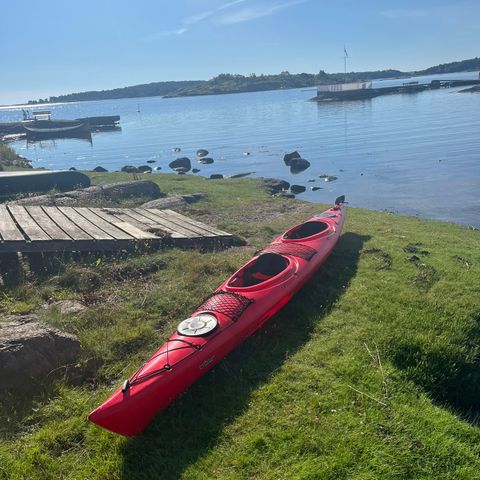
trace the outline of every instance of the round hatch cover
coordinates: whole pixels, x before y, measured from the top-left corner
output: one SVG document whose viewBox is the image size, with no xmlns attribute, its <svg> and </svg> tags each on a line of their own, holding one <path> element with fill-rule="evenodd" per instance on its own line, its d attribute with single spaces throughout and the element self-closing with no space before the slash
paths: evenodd
<svg viewBox="0 0 480 480">
<path fill-rule="evenodd" d="M 199 314 L 199 315 L 189 318 L 181 322 L 178 327 L 177 330 L 179 334 L 187 336 L 202 336 L 210 333 L 217 327 L 218 323 L 216 317 L 212 315 L 208 314 Z"/>
</svg>

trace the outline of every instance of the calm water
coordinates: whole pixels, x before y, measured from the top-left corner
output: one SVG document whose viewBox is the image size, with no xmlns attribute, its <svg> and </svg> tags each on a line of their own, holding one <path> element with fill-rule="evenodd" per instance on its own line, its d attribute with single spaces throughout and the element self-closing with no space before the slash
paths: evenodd
<svg viewBox="0 0 480 480">
<path fill-rule="evenodd" d="M 215 160 L 213 165 L 198 165 L 199 175 L 210 176 L 213 172 L 228 175 L 244 172 L 255 172 L 254 176 L 280 177 L 298 185 L 323 187 L 315 193 L 309 190 L 298 197 L 311 201 L 328 202 L 344 192 L 352 205 L 457 222 L 480 227 L 480 94 L 458 94 L 458 88 L 427 91 L 417 94 L 392 95 L 359 102 L 320 104 L 306 102 L 315 94 L 313 90 L 292 90 L 174 99 L 148 98 L 62 104 L 50 106 L 55 118 L 71 118 L 120 114 L 122 130 L 118 132 L 93 134 L 93 144 L 80 140 L 58 140 L 26 145 L 25 140 L 12 144 L 17 152 L 33 160 L 34 167 L 90 169 L 100 165 L 110 170 L 116 170 L 127 164 L 142 165 L 148 160 L 157 160 L 152 166 L 161 166 L 163 171 L 170 171 L 167 164 L 178 156 L 187 156 L 194 160 L 196 148 L 207 148 Z M 294 176 L 283 163 L 284 153 L 297 149 L 313 166 Z M 21 108 L 1 108 L 0 122 L 21 120 Z M 322 174 L 339 176 L 337 181 L 327 183 L 318 177 Z M 472 73 L 449 75 L 455 78 L 479 76 Z M 182 147 L 181 154 L 173 154 L 172 147 Z M 395 81 L 379 82 L 386 85 Z"/>
</svg>

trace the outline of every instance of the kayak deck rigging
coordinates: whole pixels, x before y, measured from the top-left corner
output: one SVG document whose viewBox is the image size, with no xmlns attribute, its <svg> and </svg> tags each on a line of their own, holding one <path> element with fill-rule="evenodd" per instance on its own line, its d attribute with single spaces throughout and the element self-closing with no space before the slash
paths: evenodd
<svg viewBox="0 0 480 480">
<path fill-rule="evenodd" d="M 216 291 L 209 295 L 199 307 L 195 310 L 194 315 L 200 312 L 211 312 L 223 314 L 234 322 L 236 322 L 247 308 L 254 302 L 254 300 L 234 292 Z"/>
</svg>

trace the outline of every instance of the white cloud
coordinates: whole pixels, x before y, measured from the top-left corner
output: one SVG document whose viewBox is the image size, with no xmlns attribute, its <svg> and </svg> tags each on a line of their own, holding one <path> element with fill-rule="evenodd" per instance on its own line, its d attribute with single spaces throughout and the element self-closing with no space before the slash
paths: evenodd
<svg viewBox="0 0 480 480">
<path fill-rule="evenodd" d="M 154 33 L 143 38 L 144 41 L 152 41 L 157 40 L 163 37 L 170 36 L 181 35 L 187 31 L 187 28 L 182 27 L 184 28 L 180 28 L 171 30 L 166 30 Z"/>
<path fill-rule="evenodd" d="M 211 17 L 215 23 L 225 25 L 249 21 L 255 19 L 272 15 L 279 11 L 305 2 L 310 0 L 293 0 L 282 3 L 256 5 L 232 12 L 233 13 L 218 16 L 219 13 L 225 10 L 248 1 L 249 0 L 233 0 L 216 8 L 201 12 L 195 15 L 189 16 L 181 20 L 181 27 L 174 29 L 157 32 L 143 38 L 146 41 L 153 41 L 168 36 L 176 36 L 181 35 L 188 31 L 192 26 Z"/>
<path fill-rule="evenodd" d="M 195 15 L 187 17 L 181 22 L 186 25 L 192 25 L 197 23 L 207 18 L 212 16 L 221 11 L 241 3 L 243 3 L 247 0 L 234 0 L 209 11 L 205 11 Z"/>
<path fill-rule="evenodd" d="M 191 26 L 200 22 L 208 18 L 213 16 L 217 13 L 246 1 L 247 0 L 233 0 L 214 9 L 209 10 L 184 18 L 181 22 L 182 26 L 176 29 L 160 31 L 145 37 L 144 38 L 145 41 L 154 41 L 166 36 L 170 36 L 181 35 L 188 31 Z"/>
<path fill-rule="evenodd" d="M 272 15 L 283 9 L 304 3 L 309 0 L 296 0 L 287 2 L 270 5 L 258 5 L 242 9 L 220 17 L 216 21 L 217 23 L 226 25 L 231 24 L 245 22 Z"/>
</svg>

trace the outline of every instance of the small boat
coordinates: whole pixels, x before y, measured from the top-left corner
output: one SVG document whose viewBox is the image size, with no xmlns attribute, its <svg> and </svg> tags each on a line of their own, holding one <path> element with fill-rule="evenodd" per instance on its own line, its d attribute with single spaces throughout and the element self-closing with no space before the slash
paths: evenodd
<svg viewBox="0 0 480 480">
<path fill-rule="evenodd" d="M 90 136 L 90 126 L 88 121 L 82 120 L 52 120 L 50 111 L 44 110 L 46 111 L 33 111 L 33 119 L 26 110 L 24 113 L 24 120 L 21 122 L 28 139 L 60 138 L 63 137 L 82 137 L 86 135 Z"/>
<path fill-rule="evenodd" d="M 62 120 L 53 121 L 51 120 L 36 120 L 23 122 L 22 124 L 28 139 L 41 139 L 52 138 L 73 137 L 77 138 L 90 137 L 91 135 L 89 124 L 85 122 Z"/>
<path fill-rule="evenodd" d="M 114 392 L 112 396 L 90 414 L 89 419 L 100 426 L 121 435 L 133 436 L 141 433 L 157 413 L 164 409 L 200 377 L 213 367 L 240 343 L 250 336 L 283 307 L 312 276 L 329 256 L 341 234 L 345 215 L 345 197 L 336 198 L 334 206 L 322 213 L 292 228 L 277 238 L 237 271 L 206 299 L 193 313 L 191 317 L 181 322 L 177 329 L 140 369 L 129 378 Z"/>
</svg>

